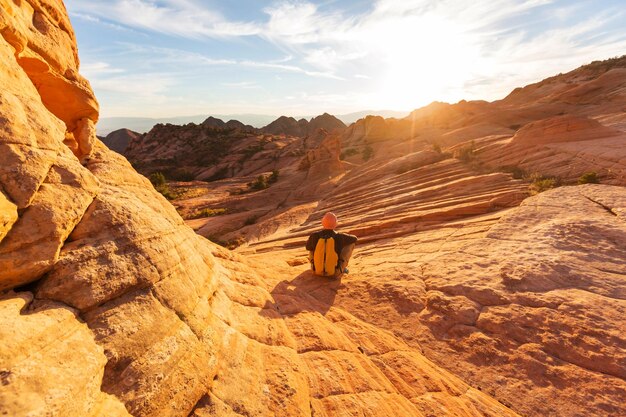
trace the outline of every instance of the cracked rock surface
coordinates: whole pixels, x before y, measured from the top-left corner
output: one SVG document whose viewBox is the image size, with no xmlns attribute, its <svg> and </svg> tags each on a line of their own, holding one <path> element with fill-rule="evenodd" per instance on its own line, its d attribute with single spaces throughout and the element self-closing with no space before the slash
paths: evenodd
<svg viewBox="0 0 626 417">
<path fill-rule="evenodd" d="M 327 202 L 284 217 L 293 222 L 304 217 L 293 230 L 235 253 L 219 247 L 192 232 L 170 204 L 121 156 L 109 150 L 93 136 L 99 108 L 87 81 L 79 75 L 76 43 L 63 3 L 58 0 L 0 0 L 0 310 L 0 416 L 119 416 L 411 416 L 624 415 L 624 232 L 625 194 L 621 187 L 593 186 L 562 188 L 524 201 L 524 185 L 503 174 L 474 175 L 460 163 L 448 159 L 405 173 L 391 183 L 381 176 L 374 185 L 362 170 L 339 186 L 325 185 L 323 190 L 333 190 Z M 316 226 L 322 211 L 332 202 L 344 224 L 364 236 L 349 275 L 331 283 L 309 275 L 301 261 L 300 239 Z"/>
<path fill-rule="evenodd" d="M 63 3 L 55 0 L 2 1 L 0 5 L 0 63 L 3 88 L 0 92 L 0 185 L 1 191 L 0 304 L 0 414 L 14 416 L 252 416 L 369 415 L 373 416 L 464 415 L 513 416 L 517 413 L 424 358 L 420 350 L 348 313 L 289 288 L 271 294 L 275 278 L 291 279 L 294 271 L 270 268 L 214 246 L 187 227 L 171 205 L 120 156 L 109 150 L 93 136 L 99 110 L 88 83 L 78 75 L 78 60 L 74 36 Z"/>
</svg>

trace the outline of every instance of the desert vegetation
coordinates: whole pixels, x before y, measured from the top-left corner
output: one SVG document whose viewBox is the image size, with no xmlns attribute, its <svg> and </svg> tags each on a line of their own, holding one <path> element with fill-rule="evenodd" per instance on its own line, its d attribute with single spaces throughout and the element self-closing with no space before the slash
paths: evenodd
<svg viewBox="0 0 626 417">
<path fill-rule="evenodd" d="M 362 153 L 362 157 L 363 161 L 367 161 L 372 158 L 372 157 L 374 154 L 374 150 L 372 146 L 371 145 L 367 145 L 363 148 Z"/>
<path fill-rule="evenodd" d="M 172 193 L 168 185 L 164 174 L 160 172 L 155 172 L 149 176 L 149 180 L 157 191 L 163 195 L 166 199 L 171 200 L 176 199 L 176 194 Z"/>
<path fill-rule="evenodd" d="M 580 176 L 578 180 L 578 184 L 596 184 L 600 183 L 598 174 L 596 172 L 592 171 L 593 172 L 587 172 Z"/>
<path fill-rule="evenodd" d="M 472 140 L 472 142 L 459 148 L 455 150 L 453 156 L 462 162 L 467 163 L 471 163 L 475 158 L 475 144 Z"/>
<path fill-rule="evenodd" d="M 189 215 L 188 219 L 193 219 L 213 217 L 227 214 L 229 212 L 227 208 L 204 208 L 194 212 L 190 217 Z"/>
<path fill-rule="evenodd" d="M 277 182 L 280 174 L 278 170 L 273 170 L 271 174 L 267 175 L 259 175 L 255 180 L 248 184 L 249 190 L 256 191 L 263 190 L 269 188 L 273 184 Z"/>
<path fill-rule="evenodd" d="M 529 190 L 531 195 L 535 195 L 557 187 L 561 185 L 561 180 L 556 177 L 547 177 L 537 173 L 533 173 L 529 178 L 531 182 L 529 186 Z"/>
</svg>

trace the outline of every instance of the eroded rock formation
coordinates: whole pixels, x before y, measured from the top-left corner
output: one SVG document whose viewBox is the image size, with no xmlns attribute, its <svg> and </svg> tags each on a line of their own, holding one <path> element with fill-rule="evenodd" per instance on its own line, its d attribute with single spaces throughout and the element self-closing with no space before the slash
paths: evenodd
<svg viewBox="0 0 626 417">
<path fill-rule="evenodd" d="M 443 415 L 516 416 L 513 411 L 425 358 L 420 349 L 299 288 L 292 267 L 251 261 L 209 243 L 187 227 L 171 205 L 121 157 L 96 140 L 93 125 L 98 116 L 97 104 L 88 84 L 79 76 L 75 40 L 62 2 L 55 0 L 1 1 L 0 5 L 0 75 L 3 87 L 0 93 L 0 177 L 2 214 L 0 252 L 0 414 L 15 416 L 273 416 L 348 415 L 395 416 Z"/>
</svg>

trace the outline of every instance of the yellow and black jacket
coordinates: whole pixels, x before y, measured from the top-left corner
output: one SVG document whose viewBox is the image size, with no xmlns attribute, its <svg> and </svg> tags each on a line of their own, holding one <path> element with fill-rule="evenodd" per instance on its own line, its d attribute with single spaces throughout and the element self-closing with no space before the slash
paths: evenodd
<svg viewBox="0 0 626 417">
<path fill-rule="evenodd" d="M 341 233 L 337 233 L 333 230 L 325 229 L 312 234 L 307 241 L 306 248 L 310 253 L 311 268 L 317 275 L 328 276 L 335 276 L 338 272 L 342 263 L 341 255 L 344 248 L 357 242 L 357 237 L 352 235 Z"/>
</svg>

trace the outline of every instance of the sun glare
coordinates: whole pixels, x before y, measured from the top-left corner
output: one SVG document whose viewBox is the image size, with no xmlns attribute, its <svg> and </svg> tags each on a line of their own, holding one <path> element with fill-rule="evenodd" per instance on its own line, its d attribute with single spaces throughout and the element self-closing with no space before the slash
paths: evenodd
<svg viewBox="0 0 626 417">
<path fill-rule="evenodd" d="M 416 16 L 410 19 L 404 19 L 391 24 L 381 25 L 373 39 L 383 57 L 386 64 L 381 70 L 381 80 L 374 98 L 380 106 L 392 108 L 409 110 L 436 100 L 455 100 L 461 97 L 464 84 L 470 77 L 472 68 L 478 61 L 479 54 L 477 49 L 460 29 L 449 22 L 434 18 Z"/>
</svg>

